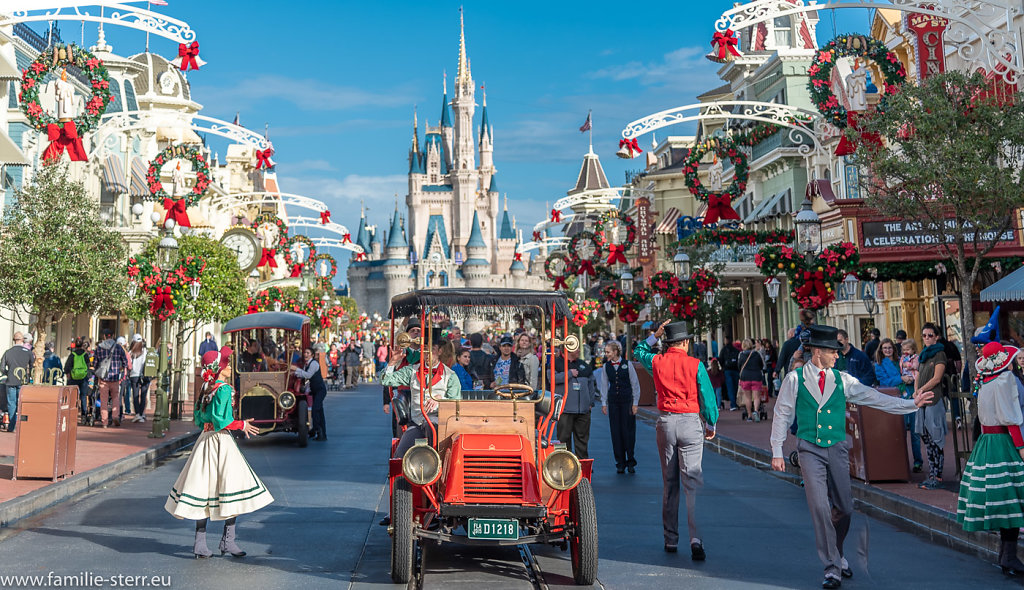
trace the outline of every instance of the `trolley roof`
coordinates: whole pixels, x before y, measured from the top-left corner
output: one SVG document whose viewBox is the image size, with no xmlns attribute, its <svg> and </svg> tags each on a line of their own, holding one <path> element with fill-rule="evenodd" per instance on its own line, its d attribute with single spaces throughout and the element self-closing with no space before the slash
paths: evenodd
<svg viewBox="0 0 1024 590">
<path fill-rule="evenodd" d="M 238 316 L 228 321 L 223 328 L 223 333 L 228 333 L 246 329 L 263 328 L 275 328 L 296 331 L 301 331 L 304 324 L 309 322 L 308 316 L 291 312 L 268 311 Z"/>
<path fill-rule="evenodd" d="M 554 305 L 556 319 L 572 318 L 565 293 L 517 289 L 451 288 L 438 288 L 412 291 L 393 297 L 391 303 L 391 313 L 398 318 L 419 313 L 422 307 L 428 307 L 432 310 L 452 316 L 477 315 L 536 315 L 538 307 L 548 314 Z"/>
</svg>

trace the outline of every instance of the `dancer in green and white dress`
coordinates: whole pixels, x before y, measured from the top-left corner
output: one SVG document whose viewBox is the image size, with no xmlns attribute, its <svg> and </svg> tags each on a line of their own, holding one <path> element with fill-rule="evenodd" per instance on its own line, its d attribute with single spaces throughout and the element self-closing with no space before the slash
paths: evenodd
<svg viewBox="0 0 1024 590">
<path fill-rule="evenodd" d="M 976 383 L 978 415 L 983 430 L 975 445 L 962 477 L 957 508 L 957 519 L 966 531 L 999 530 L 1001 538 L 999 565 L 1005 575 L 1012 576 L 1024 575 L 1024 564 L 1017 557 L 1016 551 L 1019 529 L 1024 526 L 1024 438 L 1020 429 L 1023 421 L 1024 388 L 1010 370 L 1019 349 L 992 342 L 984 346 L 977 364 L 978 376 Z"/>
</svg>

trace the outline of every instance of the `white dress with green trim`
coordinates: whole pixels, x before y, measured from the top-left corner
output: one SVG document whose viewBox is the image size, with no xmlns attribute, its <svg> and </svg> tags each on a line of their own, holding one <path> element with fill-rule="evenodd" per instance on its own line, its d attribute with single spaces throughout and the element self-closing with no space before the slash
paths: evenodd
<svg viewBox="0 0 1024 590">
<path fill-rule="evenodd" d="M 165 504 L 165 509 L 177 518 L 195 520 L 209 519 L 222 520 L 253 512 L 273 502 L 273 497 L 245 460 L 230 432 L 226 428 L 234 422 L 232 414 L 232 387 L 219 381 L 220 385 L 206 407 L 195 407 L 194 422 L 205 429 L 194 445 L 192 453 L 174 484 Z"/>
<path fill-rule="evenodd" d="M 988 530 L 1024 527 L 1024 463 L 1018 451 L 1024 444 L 1020 432 L 1020 426 L 1024 419 L 1021 408 L 1020 384 L 1012 373 L 1004 371 L 980 386 L 977 399 L 978 417 L 983 427 L 1005 427 L 1008 432 L 984 433 L 978 438 L 962 476 L 957 508 L 957 520 L 966 531 Z"/>
</svg>

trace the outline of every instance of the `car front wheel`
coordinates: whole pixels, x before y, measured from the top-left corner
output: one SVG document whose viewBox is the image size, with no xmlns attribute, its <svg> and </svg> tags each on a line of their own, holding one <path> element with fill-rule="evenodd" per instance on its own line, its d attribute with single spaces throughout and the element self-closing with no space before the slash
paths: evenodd
<svg viewBox="0 0 1024 590">
<path fill-rule="evenodd" d="M 304 448 L 308 446 L 309 433 L 308 420 L 309 418 L 307 402 L 303 396 L 298 401 L 296 405 L 296 413 L 298 442 L 299 448 Z"/>
<path fill-rule="evenodd" d="M 570 518 L 575 530 L 569 540 L 573 576 L 575 584 L 588 586 L 593 585 L 596 579 L 598 566 L 598 539 L 595 501 L 590 481 L 583 478 L 571 492 L 570 509 Z"/>
<path fill-rule="evenodd" d="M 391 576 L 393 581 L 398 584 L 407 584 L 412 576 L 414 550 L 413 527 L 413 498 L 411 486 L 403 477 L 395 480 L 392 498 L 392 565 Z"/>
</svg>

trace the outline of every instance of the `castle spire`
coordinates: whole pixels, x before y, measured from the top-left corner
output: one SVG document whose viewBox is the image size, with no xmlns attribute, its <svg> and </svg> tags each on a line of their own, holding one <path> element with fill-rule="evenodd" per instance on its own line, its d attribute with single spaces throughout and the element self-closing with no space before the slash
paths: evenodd
<svg viewBox="0 0 1024 590">
<path fill-rule="evenodd" d="M 418 137 L 418 119 L 417 108 L 414 104 L 414 122 L 413 145 L 412 150 L 415 154 L 419 152 Z"/>
<path fill-rule="evenodd" d="M 460 7 L 460 43 L 457 75 L 456 82 L 457 85 L 462 85 L 466 79 L 470 77 L 465 45 L 464 24 L 464 12 L 462 7 Z"/>
</svg>

